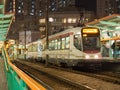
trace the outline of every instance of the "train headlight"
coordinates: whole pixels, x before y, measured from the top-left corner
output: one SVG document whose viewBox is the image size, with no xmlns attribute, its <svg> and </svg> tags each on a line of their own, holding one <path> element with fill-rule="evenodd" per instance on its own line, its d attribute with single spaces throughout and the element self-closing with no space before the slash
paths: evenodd
<svg viewBox="0 0 120 90">
<path fill-rule="evenodd" d="M 95 55 L 94 58 L 96 58 L 96 59 L 100 57 L 97 55 Z"/>
<path fill-rule="evenodd" d="M 88 55 L 86 55 L 85 58 L 88 59 L 91 57 Z"/>
</svg>

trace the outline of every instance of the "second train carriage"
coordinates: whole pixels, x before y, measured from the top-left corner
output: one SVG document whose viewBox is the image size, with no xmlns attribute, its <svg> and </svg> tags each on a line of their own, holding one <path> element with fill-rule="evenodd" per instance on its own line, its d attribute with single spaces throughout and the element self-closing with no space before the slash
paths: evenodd
<svg viewBox="0 0 120 90">
<path fill-rule="evenodd" d="M 90 27 L 85 27 L 83 28 L 79 27 L 75 27 L 77 28 L 68 29 L 62 32 L 57 33 L 53 35 L 49 36 L 49 48 L 50 49 L 46 50 L 46 38 L 43 39 L 32 43 L 28 45 L 28 51 L 27 56 L 32 58 L 39 59 L 41 61 L 45 61 L 46 57 L 46 54 L 50 55 L 49 56 L 49 63 L 53 63 L 59 65 L 76 66 L 79 62 L 84 61 L 88 61 L 100 59 L 102 58 L 101 56 L 100 49 L 101 51 L 100 38 L 100 30 L 98 28 Z M 35 50 L 33 49 L 35 51 L 32 51 L 32 48 L 36 48 Z M 31 50 L 29 50 L 30 48 L 31 46 Z"/>
<path fill-rule="evenodd" d="M 35 41 L 31 43 L 27 44 L 27 54 L 26 52 L 27 56 L 27 60 L 28 59 L 41 60 L 42 58 L 42 44 L 41 40 L 36 40 L 38 41 Z"/>
</svg>

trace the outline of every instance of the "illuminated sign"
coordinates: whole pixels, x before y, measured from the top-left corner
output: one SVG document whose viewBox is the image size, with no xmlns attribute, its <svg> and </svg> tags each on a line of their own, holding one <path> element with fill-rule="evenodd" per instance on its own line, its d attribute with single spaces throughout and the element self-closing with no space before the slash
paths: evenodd
<svg viewBox="0 0 120 90">
<path fill-rule="evenodd" d="M 98 29 L 94 28 L 86 28 L 84 29 L 83 27 L 82 32 L 83 33 L 98 33 Z"/>
<path fill-rule="evenodd" d="M 83 37 L 87 37 L 87 34 L 83 34 Z"/>
</svg>

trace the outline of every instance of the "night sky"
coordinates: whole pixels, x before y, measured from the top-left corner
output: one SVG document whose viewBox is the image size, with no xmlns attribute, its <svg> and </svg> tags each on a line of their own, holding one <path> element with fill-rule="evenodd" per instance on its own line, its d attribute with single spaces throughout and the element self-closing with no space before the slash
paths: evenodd
<svg viewBox="0 0 120 90">
<path fill-rule="evenodd" d="M 76 0 L 76 5 L 82 7 L 86 9 L 84 10 L 91 10 L 96 12 L 96 0 Z"/>
</svg>

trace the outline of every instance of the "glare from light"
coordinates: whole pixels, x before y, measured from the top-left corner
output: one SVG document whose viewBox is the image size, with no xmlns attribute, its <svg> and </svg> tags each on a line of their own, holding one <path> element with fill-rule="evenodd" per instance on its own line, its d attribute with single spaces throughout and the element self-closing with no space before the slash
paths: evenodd
<svg viewBox="0 0 120 90">
<path fill-rule="evenodd" d="M 115 27 L 115 29 L 120 29 L 120 25 L 119 27 Z"/>
<path fill-rule="evenodd" d="M 88 55 L 86 55 L 85 58 L 88 59 L 91 57 Z"/>
<path fill-rule="evenodd" d="M 76 33 L 79 34 L 80 34 L 80 32 Z"/>
<path fill-rule="evenodd" d="M 98 59 L 100 57 L 97 55 L 95 55 L 94 58 Z"/>
<path fill-rule="evenodd" d="M 53 22 L 54 20 L 51 16 L 49 19 L 49 22 Z"/>
<path fill-rule="evenodd" d="M 102 30 L 102 33 L 109 31 L 107 30 Z"/>
</svg>

